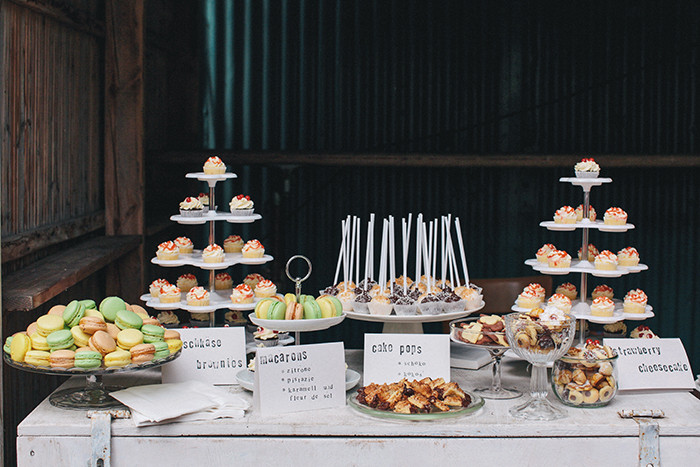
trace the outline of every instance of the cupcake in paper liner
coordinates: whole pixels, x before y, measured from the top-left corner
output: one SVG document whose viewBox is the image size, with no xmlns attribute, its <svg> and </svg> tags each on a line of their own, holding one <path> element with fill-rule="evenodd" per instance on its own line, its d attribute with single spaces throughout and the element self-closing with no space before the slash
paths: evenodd
<svg viewBox="0 0 700 467">
<path fill-rule="evenodd" d="M 394 303 L 394 311 L 396 315 L 401 316 L 414 316 L 418 314 L 418 306 L 415 300 L 408 295 L 402 295 L 395 298 Z"/>
<path fill-rule="evenodd" d="M 575 174 L 577 178 L 597 178 L 600 172 L 600 168 L 593 158 L 584 158 L 574 166 Z"/>
<path fill-rule="evenodd" d="M 418 307 L 422 315 L 435 315 L 443 313 L 444 308 L 444 304 L 436 295 L 432 294 L 424 294 L 418 301 Z"/>
<path fill-rule="evenodd" d="M 464 310 L 472 310 L 478 308 L 481 304 L 482 300 L 482 296 L 480 292 L 481 289 L 477 287 L 460 286 L 460 287 L 455 288 L 454 293 L 460 297 L 464 302 Z"/>
<path fill-rule="evenodd" d="M 258 327 L 256 331 L 253 334 L 254 340 L 256 347 L 268 347 L 277 346 L 279 343 L 279 335 L 278 331 Z"/>
<path fill-rule="evenodd" d="M 386 316 L 390 315 L 394 307 L 389 298 L 386 295 L 380 294 L 373 297 L 371 301 L 368 304 L 369 314 L 374 315 Z"/>
<path fill-rule="evenodd" d="M 208 213 L 210 201 L 209 196 L 207 193 L 200 193 L 197 198 L 200 202 L 202 205 L 204 214 Z"/>
<path fill-rule="evenodd" d="M 229 204 L 231 213 L 237 216 L 248 216 L 253 214 L 254 210 L 254 203 L 248 195 L 239 194 L 231 199 Z"/>
<path fill-rule="evenodd" d="M 184 217 L 201 217 L 203 214 L 203 207 L 201 202 L 197 198 L 193 197 L 186 197 L 179 205 L 180 211 L 180 215 Z"/>
<path fill-rule="evenodd" d="M 463 299 L 454 292 L 450 291 L 451 292 L 445 292 L 441 298 L 444 303 L 444 313 L 450 313 L 459 312 L 465 310 L 466 305 L 467 301 Z"/>
<path fill-rule="evenodd" d="M 354 309 L 353 305 L 355 298 L 355 293 L 350 289 L 340 289 L 336 296 L 341 302 L 344 311 L 353 311 Z"/>
<path fill-rule="evenodd" d="M 373 299 L 367 292 L 363 292 L 357 295 L 356 295 L 352 303 L 352 308 L 354 312 L 359 313 L 365 314 L 369 314 L 369 302 Z"/>
</svg>

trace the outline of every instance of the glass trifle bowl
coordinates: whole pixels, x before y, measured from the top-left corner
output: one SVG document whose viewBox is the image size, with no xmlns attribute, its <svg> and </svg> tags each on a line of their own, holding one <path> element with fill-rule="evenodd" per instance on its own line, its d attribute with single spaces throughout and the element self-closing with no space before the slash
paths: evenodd
<svg viewBox="0 0 700 467">
<path fill-rule="evenodd" d="M 473 391 L 486 399 L 510 399 L 519 397 L 523 394 L 516 389 L 503 387 L 501 381 L 501 360 L 503 355 L 509 348 L 505 332 L 505 325 L 503 317 L 496 315 L 481 315 L 483 316 L 456 320 L 449 323 L 451 340 L 468 347 L 483 349 L 488 351 L 493 361 L 491 386 L 486 388 L 479 388 Z"/>
<path fill-rule="evenodd" d="M 512 313 L 504 316 L 506 336 L 514 353 L 532 364 L 532 371 L 530 385 L 530 398 L 522 404 L 512 407 L 509 411 L 512 416 L 516 418 L 529 420 L 552 420 L 565 417 L 566 413 L 563 409 L 555 406 L 547 400 L 548 389 L 547 364 L 552 363 L 562 357 L 568 350 L 573 343 L 575 330 L 575 318 L 553 307 L 535 308 L 527 313 Z"/>
</svg>

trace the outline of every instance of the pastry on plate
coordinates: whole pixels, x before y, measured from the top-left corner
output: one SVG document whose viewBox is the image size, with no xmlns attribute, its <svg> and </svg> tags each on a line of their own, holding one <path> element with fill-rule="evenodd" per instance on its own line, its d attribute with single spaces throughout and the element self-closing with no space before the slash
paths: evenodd
<svg viewBox="0 0 700 467">
<path fill-rule="evenodd" d="M 564 295 L 571 300 L 575 300 L 577 296 L 577 289 L 575 285 L 571 283 L 567 282 L 559 285 L 556 289 L 554 293 Z"/>
<path fill-rule="evenodd" d="M 625 211 L 618 207 L 611 207 L 605 211 L 604 218 L 604 224 L 609 225 L 625 225 L 627 222 L 628 216 Z"/>
<path fill-rule="evenodd" d="M 580 162 L 576 163 L 574 167 L 575 174 L 577 178 L 597 178 L 600 172 L 600 167 L 593 158 L 583 158 Z"/>
<path fill-rule="evenodd" d="M 618 265 L 628 267 L 631 266 L 638 266 L 640 259 L 638 251 L 632 246 L 621 249 L 617 254 L 618 260 Z"/>
<path fill-rule="evenodd" d="M 210 244 L 203 250 L 202 255 L 202 260 L 206 263 L 216 263 L 223 262 L 225 257 L 224 250 L 219 245 L 215 244 Z"/>
<path fill-rule="evenodd" d="M 617 255 L 608 250 L 602 250 L 595 258 L 594 263 L 596 269 L 603 270 L 616 270 L 618 265 Z"/>
<path fill-rule="evenodd" d="M 204 164 L 203 169 L 204 174 L 210 175 L 223 174 L 226 170 L 226 166 L 218 156 L 210 156 Z"/>
<path fill-rule="evenodd" d="M 179 253 L 186 254 L 192 254 L 194 246 L 192 241 L 188 237 L 182 236 L 177 238 L 173 241 L 177 246 L 179 250 Z"/>
<path fill-rule="evenodd" d="M 574 209 L 570 206 L 563 206 L 557 210 L 554 215 L 554 222 L 558 224 L 574 224 L 576 221 L 576 214 Z"/>
<path fill-rule="evenodd" d="M 177 245 L 172 241 L 167 241 L 159 244 L 156 254 L 158 260 L 177 260 L 179 257 L 179 249 Z"/>
</svg>

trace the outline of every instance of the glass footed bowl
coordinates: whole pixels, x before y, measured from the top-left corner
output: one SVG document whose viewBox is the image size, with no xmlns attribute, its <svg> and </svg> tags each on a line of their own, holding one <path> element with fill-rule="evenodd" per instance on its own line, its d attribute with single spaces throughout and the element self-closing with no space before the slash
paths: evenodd
<svg viewBox="0 0 700 467">
<path fill-rule="evenodd" d="M 559 399 L 565 404 L 572 407 L 586 408 L 601 407 L 607 405 L 615 396 L 618 390 L 617 379 L 617 354 L 609 358 L 589 358 L 566 355 L 554 363 L 552 371 L 552 388 Z"/>
<path fill-rule="evenodd" d="M 566 353 L 573 343 L 576 319 L 567 314 L 563 319 L 549 321 L 534 319 L 527 313 L 511 313 L 504 317 L 506 335 L 512 351 L 517 355 L 532 364 L 532 370 L 530 386 L 530 398 L 522 404 L 511 408 L 509 412 L 515 418 L 531 420 L 552 420 L 565 417 L 566 413 L 563 409 L 555 406 L 546 399 L 548 393 L 547 374 L 546 365 L 559 359 Z"/>
</svg>

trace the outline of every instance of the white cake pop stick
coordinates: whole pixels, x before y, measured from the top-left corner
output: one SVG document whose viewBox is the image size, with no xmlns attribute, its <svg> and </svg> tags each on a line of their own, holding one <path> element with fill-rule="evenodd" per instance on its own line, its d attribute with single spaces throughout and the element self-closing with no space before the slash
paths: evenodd
<svg viewBox="0 0 700 467">
<path fill-rule="evenodd" d="M 467 264 L 463 242 L 462 235 L 461 227 L 459 217 L 456 217 L 455 220 L 456 229 L 458 242 L 460 250 L 460 253 L 463 269 L 465 284 L 468 287 L 470 283 L 468 269 Z"/>
<path fill-rule="evenodd" d="M 385 287 L 386 281 L 386 265 L 388 226 L 388 222 L 385 218 L 383 221 L 382 236 L 380 251 L 380 257 L 379 278 L 380 290 L 383 295 Z"/>
<path fill-rule="evenodd" d="M 389 261 L 390 290 L 393 295 L 394 288 L 394 284 L 396 276 L 395 265 L 395 224 L 394 217 L 390 215 L 389 218 L 389 255 L 390 263 Z"/>
<path fill-rule="evenodd" d="M 419 213 L 417 217 L 416 232 L 416 271 L 415 280 L 416 284 L 420 283 L 421 271 L 421 260 L 422 256 L 423 230 L 423 226 L 422 213 Z"/>
<path fill-rule="evenodd" d="M 356 258 L 355 279 L 355 283 L 359 285 L 360 277 L 359 279 L 360 269 L 360 255 L 361 247 L 360 249 L 361 242 L 361 238 L 360 220 L 357 216 L 355 225 L 356 231 Z"/>
<path fill-rule="evenodd" d="M 333 283 L 332 285 L 336 285 L 338 282 L 338 278 L 342 261 L 344 257 L 345 249 L 345 222 L 344 219 L 341 223 L 341 244 L 336 268 Z"/>
</svg>

